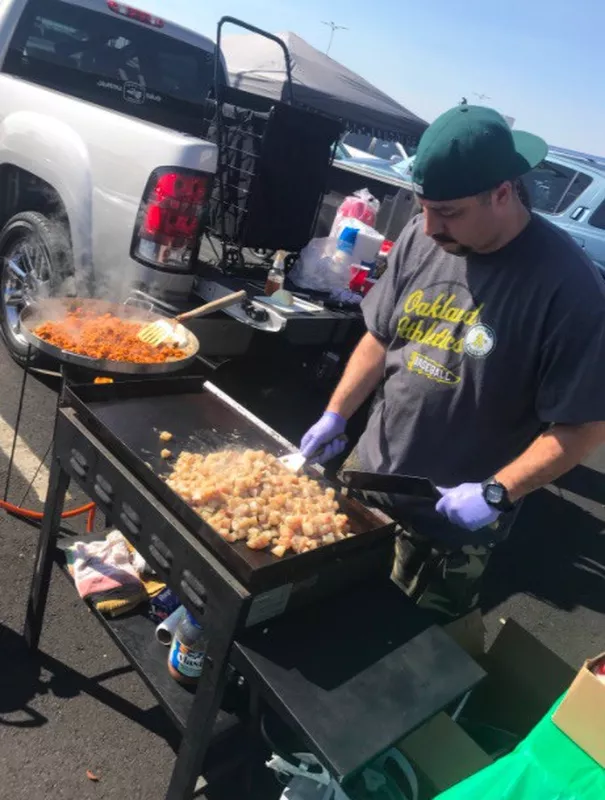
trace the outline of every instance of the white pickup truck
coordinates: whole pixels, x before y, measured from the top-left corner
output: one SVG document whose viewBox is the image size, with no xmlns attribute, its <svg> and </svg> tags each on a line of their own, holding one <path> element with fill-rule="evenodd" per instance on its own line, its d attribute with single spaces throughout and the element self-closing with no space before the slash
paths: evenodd
<svg viewBox="0 0 605 800">
<path fill-rule="evenodd" d="M 190 295 L 203 215 L 217 161 L 216 145 L 199 138 L 206 98 L 213 82 L 215 46 L 210 40 L 155 16 L 113 0 L 0 0 L 0 333 L 15 360 L 23 360 L 28 349 L 19 331 L 19 313 L 25 304 L 45 295 L 87 292 L 119 299 L 136 288 L 176 305 Z"/>
</svg>

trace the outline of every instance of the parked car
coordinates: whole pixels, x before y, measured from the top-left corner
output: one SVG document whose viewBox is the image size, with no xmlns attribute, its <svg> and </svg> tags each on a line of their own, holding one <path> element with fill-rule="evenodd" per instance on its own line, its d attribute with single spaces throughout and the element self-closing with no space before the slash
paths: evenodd
<svg viewBox="0 0 605 800">
<path fill-rule="evenodd" d="M 28 349 L 19 329 L 19 314 L 24 305 L 41 296 L 79 292 L 85 284 L 117 300 L 134 288 L 176 304 L 187 300 L 192 288 L 198 251 L 200 224 L 217 164 L 217 146 L 199 137 L 200 123 L 213 78 L 215 45 L 207 38 L 114 0 L 2 0 L 0 7 L 0 332 L 15 360 L 24 360 Z"/>
<path fill-rule="evenodd" d="M 360 174 L 360 176 L 371 177 L 394 186 L 403 187 L 405 179 L 402 171 L 399 163 L 392 163 L 384 159 L 364 153 L 341 142 L 336 147 L 335 165 Z"/>
<path fill-rule="evenodd" d="M 343 144 L 349 148 L 359 152 L 351 153 L 356 156 L 364 153 L 379 158 L 391 163 L 397 163 L 400 161 L 405 161 L 415 154 L 416 147 L 405 147 L 400 142 L 380 139 L 369 134 L 361 134 L 350 132 L 343 137 Z"/>
<path fill-rule="evenodd" d="M 580 156 L 562 155 L 551 150 L 546 159 L 523 179 L 533 208 L 569 233 L 572 237 L 587 253 L 600 270 L 605 274 L 605 163 Z"/>
</svg>

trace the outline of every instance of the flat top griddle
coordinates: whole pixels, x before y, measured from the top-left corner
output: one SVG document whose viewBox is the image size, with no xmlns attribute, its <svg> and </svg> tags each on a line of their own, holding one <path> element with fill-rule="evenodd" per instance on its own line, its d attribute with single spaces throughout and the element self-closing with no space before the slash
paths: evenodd
<svg viewBox="0 0 605 800">
<path fill-rule="evenodd" d="M 176 458 L 181 451 L 208 453 L 226 449 L 263 449 L 278 456 L 291 451 L 289 443 L 212 385 L 193 377 L 165 380 L 127 382 L 119 384 L 71 386 L 65 389 L 64 402 L 74 408 L 85 425 L 106 444 L 161 501 L 228 566 L 236 577 L 251 588 L 277 586 L 311 574 L 314 568 L 324 562 L 346 558 L 347 553 L 368 547 L 392 535 L 393 523 L 385 516 L 366 509 L 354 499 L 338 496 L 342 511 L 349 516 L 354 537 L 304 554 L 289 553 L 281 560 L 267 551 L 253 551 L 243 543 L 229 544 L 195 513 L 164 481 L 172 469 L 172 464 L 161 457 L 162 448 L 168 447 Z M 173 434 L 173 440 L 166 445 L 158 436 L 164 430 Z"/>
</svg>

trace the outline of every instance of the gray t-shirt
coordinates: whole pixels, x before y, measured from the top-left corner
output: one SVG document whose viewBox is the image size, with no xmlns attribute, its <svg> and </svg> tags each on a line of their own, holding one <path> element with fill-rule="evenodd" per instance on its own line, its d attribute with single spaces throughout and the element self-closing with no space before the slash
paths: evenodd
<svg viewBox="0 0 605 800">
<path fill-rule="evenodd" d="M 551 423 L 574 424 L 605 420 L 605 284 L 597 269 L 565 233 L 536 215 L 517 238 L 496 253 L 458 257 L 446 253 L 424 234 L 421 215 L 409 223 L 392 252 L 389 268 L 362 304 L 367 329 L 388 345 L 384 380 L 358 448 L 362 469 L 375 472 L 409 474 L 431 478 L 437 485 L 452 486 L 465 481 L 484 481 L 521 454 L 544 427 Z"/>
</svg>

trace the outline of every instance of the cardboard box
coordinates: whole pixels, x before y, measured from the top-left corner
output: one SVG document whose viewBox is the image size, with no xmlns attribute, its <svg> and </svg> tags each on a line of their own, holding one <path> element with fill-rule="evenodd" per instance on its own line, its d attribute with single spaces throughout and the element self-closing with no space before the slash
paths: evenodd
<svg viewBox="0 0 605 800">
<path fill-rule="evenodd" d="M 575 670 L 513 620 L 509 618 L 484 658 L 477 659 L 487 672 L 487 677 L 472 693 L 463 713 L 464 717 L 475 723 L 488 725 L 515 735 L 518 740 L 525 737 L 541 718 L 547 714 L 557 699 L 567 690 L 574 678 Z"/>
<path fill-rule="evenodd" d="M 419 781 L 420 797 L 424 800 L 435 796 L 491 764 L 492 760 L 447 714 L 441 713 L 397 744 L 396 748 L 405 755 L 412 765 Z"/>
<path fill-rule="evenodd" d="M 482 665 L 488 674 L 485 680 L 474 689 L 462 708 L 460 717 L 456 723 L 445 712 L 439 715 L 397 744 L 397 748 L 407 757 L 417 774 L 422 800 L 433 797 L 488 766 L 504 752 L 509 752 L 549 711 L 558 698 L 567 690 L 574 678 L 575 670 L 513 620 L 507 620 L 488 652 L 484 653 L 484 627 L 480 615 L 473 614 L 446 627 L 446 632 Z"/>
<path fill-rule="evenodd" d="M 605 685 L 592 673 L 592 669 L 605 658 L 605 652 L 599 656 L 586 662 L 578 674 L 562 702 L 552 718 L 555 725 L 575 742 L 583 750 L 595 760 L 601 767 L 605 768 Z"/>
</svg>

